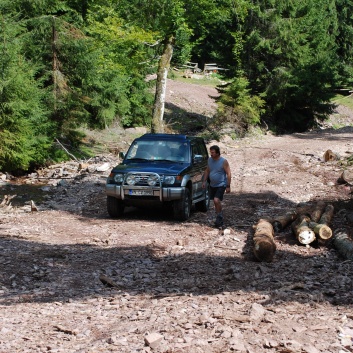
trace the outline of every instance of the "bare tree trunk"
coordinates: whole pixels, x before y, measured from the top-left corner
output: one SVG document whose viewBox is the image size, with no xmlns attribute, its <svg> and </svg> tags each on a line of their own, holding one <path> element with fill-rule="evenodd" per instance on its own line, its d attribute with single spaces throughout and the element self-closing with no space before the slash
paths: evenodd
<svg viewBox="0 0 353 353">
<path fill-rule="evenodd" d="M 264 219 L 260 219 L 254 228 L 255 232 L 253 237 L 254 245 L 254 256 L 260 261 L 272 262 L 276 249 L 276 246 L 274 240 L 274 231 L 271 223 Z"/>
<path fill-rule="evenodd" d="M 174 38 L 175 37 L 171 36 L 165 40 L 163 53 L 159 61 L 157 76 L 156 89 L 153 111 L 151 126 L 151 133 L 164 133 L 164 123 L 163 119 L 165 106 L 165 100 L 166 90 L 167 76 L 170 65 L 171 57 L 172 59 Z"/>
<path fill-rule="evenodd" d="M 55 17 L 53 17 L 52 32 L 52 71 L 53 85 L 54 105 L 54 111 L 56 111 L 57 107 L 57 79 L 58 64 L 57 59 L 57 47 L 56 49 L 57 43 L 57 35 L 58 37 L 57 31 L 55 25 Z"/>
</svg>

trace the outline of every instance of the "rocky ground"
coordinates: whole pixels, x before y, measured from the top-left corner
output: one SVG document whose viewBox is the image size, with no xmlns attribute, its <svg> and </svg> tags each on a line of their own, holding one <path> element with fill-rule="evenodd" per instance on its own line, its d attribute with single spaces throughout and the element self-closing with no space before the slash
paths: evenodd
<svg viewBox="0 0 353 353">
<path fill-rule="evenodd" d="M 212 209 L 206 213 L 193 212 L 189 221 L 177 224 L 166 210 L 127 210 L 123 219 L 115 220 L 109 218 L 105 206 L 104 184 L 110 168 L 119 159 L 112 153 L 98 156 L 82 163 L 74 161 L 44 169 L 19 180 L 2 175 L 0 199 L 0 251 L 0 352 L 76 352 L 163 352 L 174 353 L 241 352 L 254 353 L 273 352 L 340 353 L 353 351 L 353 273 L 352 262 L 339 253 L 331 240 L 318 242 L 305 246 L 298 242 L 289 227 L 275 234 L 276 252 L 272 262 L 258 262 L 253 255 L 253 226 L 260 218 L 273 217 L 294 209 L 300 203 L 311 203 L 321 200 L 336 207 L 331 227 L 334 232 L 352 232 L 351 216 L 353 208 L 350 185 L 338 182 L 345 165 L 345 158 L 353 154 L 353 120 L 349 111 L 341 106 L 333 118 L 346 126 L 335 130 L 328 124 L 321 129 L 306 133 L 275 137 L 270 134 L 236 140 L 226 136 L 218 144 L 231 166 L 233 176 L 231 191 L 224 199 L 225 230 L 214 229 L 209 222 L 213 215 Z M 181 87 L 170 82 L 167 98 L 169 103 L 196 114 L 210 114 L 215 107 L 212 96 L 215 92 L 188 85 Z M 339 156 L 339 160 L 325 162 L 323 157 L 328 148 Z M 209 107 L 197 111 L 200 100 Z M 123 140 L 129 142 L 129 134 L 125 131 Z M 192 104 L 195 94 L 199 99 Z"/>
</svg>

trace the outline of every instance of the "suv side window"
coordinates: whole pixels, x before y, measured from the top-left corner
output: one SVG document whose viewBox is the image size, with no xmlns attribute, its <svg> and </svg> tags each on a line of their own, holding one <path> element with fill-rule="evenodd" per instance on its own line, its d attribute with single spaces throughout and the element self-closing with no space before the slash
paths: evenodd
<svg viewBox="0 0 353 353">
<path fill-rule="evenodd" d="M 208 160 L 208 154 L 207 149 L 203 142 L 202 141 L 198 141 L 199 150 L 199 154 L 201 154 L 202 155 L 204 160 Z"/>
<path fill-rule="evenodd" d="M 192 160 L 194 159 L 195 155 L 198 155 L 199 153 L 197 146 L 198 147 L 196 144 L 193 144 L 192 147 Z"/>
</svg>

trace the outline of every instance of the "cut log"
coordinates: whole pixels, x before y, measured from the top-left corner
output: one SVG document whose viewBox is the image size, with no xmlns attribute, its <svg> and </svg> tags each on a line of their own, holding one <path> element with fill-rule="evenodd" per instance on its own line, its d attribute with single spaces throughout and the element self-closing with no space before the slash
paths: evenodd
<svg viewBox="0 0 353 353">
<path fill-rule="evenodd" d="M 327 225 L 325 224 L 321 224 L 314 222 L 310 222 L 309 224 L 309 228 L 311 228 L 317 236 L 321 239 L 326 240 L 331 238 L 333 233 L 332 232 L 331 228 Z"/>
<path fill-rule="evenodd" d="M 272 224 L 268 221 L 264 219 L 260 219 L 254 227 L 255 232 L 253 237 L 254 245 L 254 254 L 256 258 L 260 261 L 271 262 L 273 259 L 276 250 L 276 246 L 274 240 L 274 230 Z"/>
<path fill-rule="evenodd" d="M 292 224 L 292 230 L 296 237 L 298 241 L 302 244 L 306 245 L 311 243 L 316 240 L 315 232 L 311 229 L 309 227 L 310 218 L 308 216 L 304 215 L 300 215 Z"/>
<path fill-rule="evenodd" d="M 323 224 L 330 225 L 334 214 L 334 207 L 332 204 L 328 204 L 330 205 L 327 205 L 324 211 L 324 212 L 320 218 L 320 219 L 318 223 Z"/>
<path fill-rule="evenodd" d="M 272 221 L 272 224 L 275 232 L 279 232 L 283 230 L 284 229 L 297 218 L 298 214 L 296 211 L 290 211 L 292 212 L 288 212 L 284 215 L 275 217 Z"/>
<path fill-rule="evenodd" d="M 332 242 L 335 247 L 340 255 L 344 258 L 348 260 L 353 260 L 353 241 L 346 231 L 341 231 L 334 235 L 333 240 Z"/>
<path fill-rule="evenodd" d="M 310 216 L 314 209 L 314 205 L 302 204 L 298 204 L 296 208 L 296 211 L 299 217 L 299 215 L 304 215 L 310 217 Z"/>
<path fill-rule="evenodd" d="M 340 159 L 338 155 L 331 150 L 330 149 L 326 151 L 323 156 L 325 162 L 338 160 Z"/>
<path fill-rule="evenodd" d="M 350 185 L 353 185 L 353 170 L 344 170 L 341 175 L 339 179 L 337 180 L 341 183 L 346 183 Z"/>
<path fill-rule="evenodd" d="M 324 201 L 320 201 L 315 204 L 313 209 L 310 214 L 310 218 L 312 222 L 318 223 L 325 209 L 326 205 Z"/>
</svg>

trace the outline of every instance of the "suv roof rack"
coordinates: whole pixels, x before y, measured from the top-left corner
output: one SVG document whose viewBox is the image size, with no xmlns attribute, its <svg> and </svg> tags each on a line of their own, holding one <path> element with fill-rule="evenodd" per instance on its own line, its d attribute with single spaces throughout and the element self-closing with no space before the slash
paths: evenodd
<svg viewBox="0 0 353 353">
<path fill-rule="evenodd" d="M 140 139 L 149 139 L 153 140 L 160 139 L 171 139 L 176 140 L 174 139 L 183 140 L 196 140 L 201 138 L 199 137 L 189 136 L 182 134 L 175 134 L 157 133 L 147 133 L 137 138 Z"/>
</svg>

